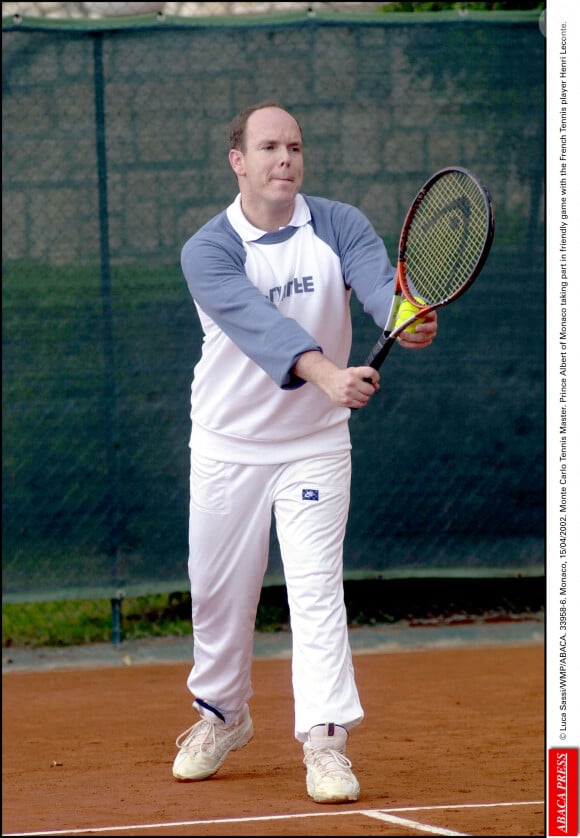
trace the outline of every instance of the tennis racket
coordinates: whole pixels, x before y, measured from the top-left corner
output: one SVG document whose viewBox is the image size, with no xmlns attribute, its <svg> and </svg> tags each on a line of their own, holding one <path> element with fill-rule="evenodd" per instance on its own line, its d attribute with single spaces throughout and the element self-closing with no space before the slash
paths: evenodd
<svg viewBox="0 0 580 838">
<path fill-rule="evenodd" d="M 465 168 L 451 167 L 436 172 L 423 186 L 412 203 L 404 222 L 400 237 L 394 294 L 384 331 L 363 365 L 379 369 L 399 336 L 408 326 L 427 313 L 447 305 L 460 297 L 473 283 L 481 271 L 491 248 L 494 232 L 494 211 L 490 194 L 481 181 Z M 417 310 L 413 315 L 396 325 L 398 312 L 404 296 Z"/>
</svg>

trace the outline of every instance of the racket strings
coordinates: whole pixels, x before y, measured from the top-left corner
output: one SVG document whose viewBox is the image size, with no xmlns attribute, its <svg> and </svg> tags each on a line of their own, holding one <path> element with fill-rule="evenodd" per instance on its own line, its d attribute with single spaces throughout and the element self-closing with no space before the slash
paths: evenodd
<svg viewBox="0 0 580 838">
<path fill-rule="evenodd" d="M 407 289 L 414 298 L 420 297 L 428 303 L 441 302 L 454 294 L 470 279 L 485 249 L 490 222 L 489 204 L 477 183 L 463 172 L 450 172 L 434 183 L 417 205 L 408 230 L 403 258 L 405 269 Z"/>
</svg>

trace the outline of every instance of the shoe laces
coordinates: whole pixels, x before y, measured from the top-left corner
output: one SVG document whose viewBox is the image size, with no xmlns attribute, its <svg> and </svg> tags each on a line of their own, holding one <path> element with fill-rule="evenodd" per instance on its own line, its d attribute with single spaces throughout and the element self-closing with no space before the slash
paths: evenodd
<svg viewBox="0 0 580 838">
<path fill-rule="evenodd" d="M 312 765 L 329 776 L 344 776 L 345 772 L 350 770 L 352 763 L 342 752 L 329 748 L 314 748 L 308 750 L 304 759 L 305 764 Z"/>
<path fill-rule="evenodd" d="M 178 736 L 176 740 L 176 745 L 179 749 L 196 752 L 205 752 L 211 754 L 215 751 L 216 743 L 216 725 L 202 719 L 194 724 Z"/>
</svg>

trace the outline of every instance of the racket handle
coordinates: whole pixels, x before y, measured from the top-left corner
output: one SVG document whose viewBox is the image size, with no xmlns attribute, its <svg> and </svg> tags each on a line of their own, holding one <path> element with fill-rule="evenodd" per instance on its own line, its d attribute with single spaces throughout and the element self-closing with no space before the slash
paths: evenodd
<svg viewBox="0 0 580 838">
<path fill-rule="evenodd" d="M 391 338 L 391 333 L 384 332 L 375 345 L 368 356 L 364 364 L 366 366 L 370 366 L 378 370 L 386 358 L 390 351 L 396 340 Z"/>
</svg>

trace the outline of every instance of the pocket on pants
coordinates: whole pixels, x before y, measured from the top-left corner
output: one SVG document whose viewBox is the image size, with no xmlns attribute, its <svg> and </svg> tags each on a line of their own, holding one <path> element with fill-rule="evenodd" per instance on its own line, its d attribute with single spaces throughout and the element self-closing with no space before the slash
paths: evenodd
<svg viewBox="0 0 580 838">
<path fill-rule="evenodd" d="M 213 512 L 217 514 L 224 514 L 227 510 L 227 464 L 210 459 L 192 450 L 191 455 L 190 488 L 190 499 L 192 504 L 202 510 Z"/>
</svg>

